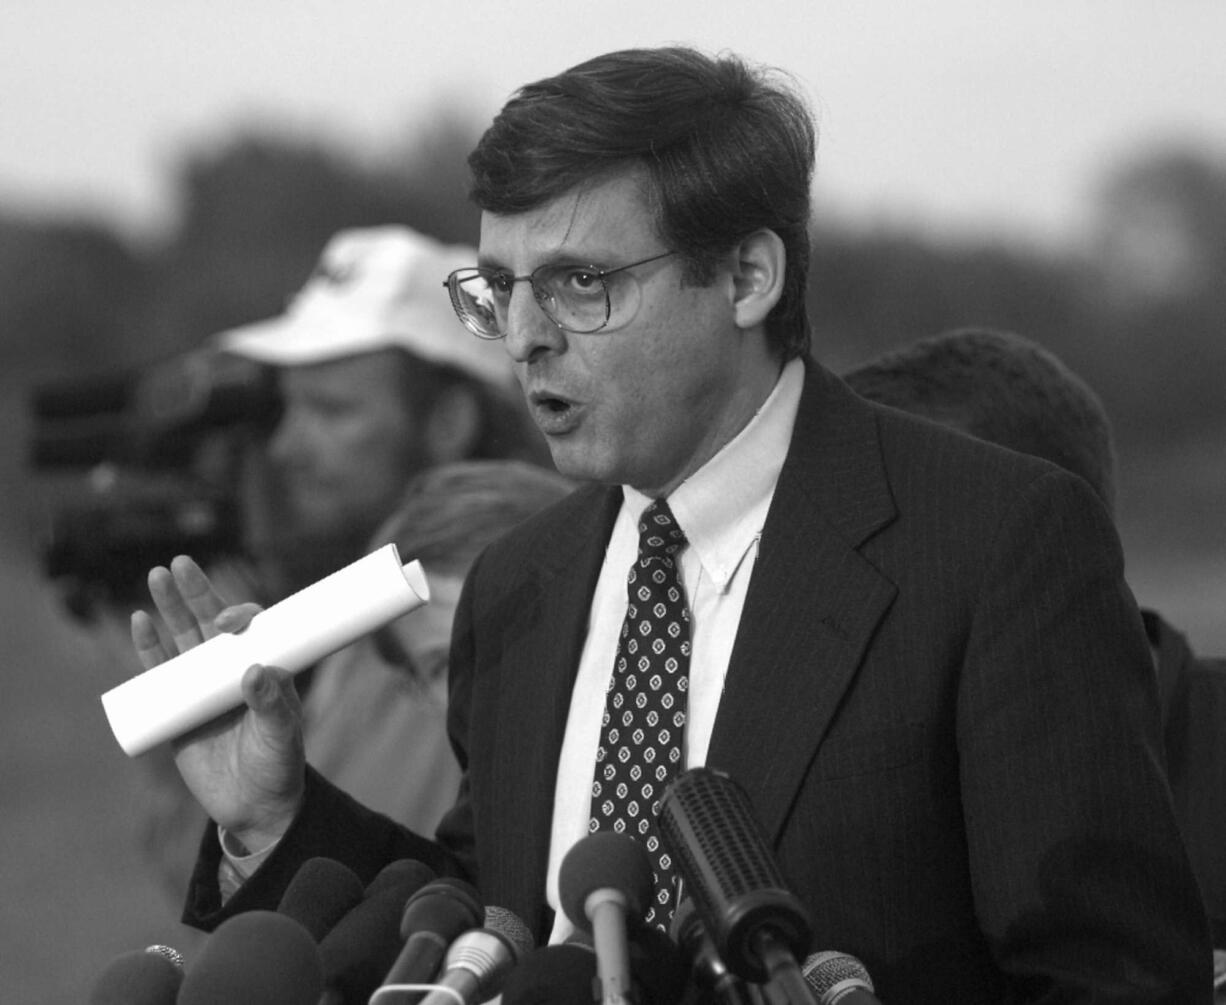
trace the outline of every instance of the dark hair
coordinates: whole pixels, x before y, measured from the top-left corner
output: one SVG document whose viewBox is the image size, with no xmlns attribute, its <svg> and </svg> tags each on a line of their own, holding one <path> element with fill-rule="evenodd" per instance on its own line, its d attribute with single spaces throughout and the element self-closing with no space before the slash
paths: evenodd
<svg viewBox="0 0 1226 1005">
<path fill-rule="evenodd" d="M 962 328 L 919 340 L 843 375 L 846 382 L 863 397 L 922 416 L 1015 451 L 1041 457 L 1085 479 L 1109 509 L 1113 510 L 1115 461 L 1111 426 L 1103 405 L 1092 389 L 1057 357 L 1037 343 L 1013 333 L 988 329 Z"/>
<path fill-rule="evenodd" d="M 813 119 L 796 91 L 778 81 L 776 72 L 751 67 L 735 56 L 710 57 L 686 47 L 623 50 L 596 57 L 555 76 L 521 87 L 503 107 L 468 159 L 473 175 L 472 199 L 481 209 L 504 215 L 535 209 L 573 189 L 627 168 L 642 168 L 648 181 L 647 197 L 657 211 L 659 236 L 686 261 L 686 282 L 710 283 L 718 260 L 744 238 L 765 227 L 779 235 L 787 252 L 783 296 L 765 322 L 768 337 L 785 360 L 808 353 L 810 339 L 805 300 L 809 255 L 810 190 L 816 141 Z"/>
</svg>

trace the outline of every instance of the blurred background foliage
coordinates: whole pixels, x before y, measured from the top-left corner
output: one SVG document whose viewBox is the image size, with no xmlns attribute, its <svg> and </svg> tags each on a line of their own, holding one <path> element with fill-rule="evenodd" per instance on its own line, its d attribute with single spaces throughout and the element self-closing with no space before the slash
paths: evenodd
<svg viewBox="0 0 1226 1005">
<path fill-rule="evenodd" d="M 1193 149 L 1168 149 L 1139 153 L 1102 180 L 1095 197 L 1093 233 L 1086 247 L 1065 251 L 1013 245 L 1005 239 L 942 240 L 902 229 L 859 229 L 816 221 L 811 300 L 816 356 L 840 370 L 902 341 L 969 323 L 1009 328 L 1036 338 L 1082 373 L 1110 406 L 1124 450 L 1135 444 L 1158 445 L 1221 430 L 1226 423 L 1221 377 L 1226 371 L 1226 166 Z M 185 350 L 220 329 L 276 313 L 309 273 L 326 239 L 342 227 L 402 222 L 446 240 L 475 242 L 478 217 L 465 198 L 465 158 L 478 130 L 441 122 L 408 149 L 391 152 L 377 164 L 358 162 L 326 144 L 248 129 L 222 144 L 187 151 L 175 171 L 180 211 L 166 239 L 136 246 L 103 222 L 22 216 L 0 209 L 0 361 L 7 367 L 80 376 Z"/>
</svg>

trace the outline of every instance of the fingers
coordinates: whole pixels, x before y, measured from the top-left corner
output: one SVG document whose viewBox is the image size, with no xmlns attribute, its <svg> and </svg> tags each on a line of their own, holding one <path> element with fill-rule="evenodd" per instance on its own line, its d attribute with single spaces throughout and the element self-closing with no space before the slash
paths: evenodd
<svg viewBox="0 0 1226 1005">
<path fill-rule="evenodd" d="M 145 611 L 137 611 L 132 614 L 130 621 L 131 638 L 140 664 L 146 670 L 151 669 L 168 659 L 169 655 L 165 650 L 153 619 Z"/>
<path fill-rule="evenodd" d="M 149 572 L 148 583 L 151 596 L 179 652 L 184 652 L 216 634 L 215 619 L 224 608 L 224 604 L 199 566 L 187 556 L 178 556 L 172 561 L 169 569 L 159 566 Z"/>
<path fill-rule="evenodd" d="M 203 637 L 207 639 L 218 633 L 213 623 L 217 616 L 226 606 L 199 565 L 187 556 L 178 556 L 172 560 L 170 569 L 179 592 L 187 607 L 191 612 L 203 633 Z"/>
<path fill-rule="evenodd" d="M 261 606 L 251 602 L 224 608 L 215 618 L 213 624 L 218 632 L 231 633 L 237 633 L 243 631 L 255 615 L 262 610 Z"/>
</svg>

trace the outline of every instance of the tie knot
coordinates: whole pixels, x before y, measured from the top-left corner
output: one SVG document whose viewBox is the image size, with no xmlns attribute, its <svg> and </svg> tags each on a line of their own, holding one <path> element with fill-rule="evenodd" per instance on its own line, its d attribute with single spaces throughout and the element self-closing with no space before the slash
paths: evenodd
<svg viewBox="0 0 1226 1005">
<path fill-rule="evenodd" d="M 659 499 L 651 503 L 643 513 L 639 525 L 639 558 L 645 559 L 656 557 L 671 558 L 686 542 L 685 534 L 677 523 L 666 501 Z"/>
</svg>

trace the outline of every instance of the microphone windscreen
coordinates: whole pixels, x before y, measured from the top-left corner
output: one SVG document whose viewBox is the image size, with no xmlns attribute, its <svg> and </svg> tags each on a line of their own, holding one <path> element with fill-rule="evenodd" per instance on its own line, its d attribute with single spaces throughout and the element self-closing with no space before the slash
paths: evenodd
<svg viewBox="0 0 1226 1005">
<path fill-rule="evenodd" d="M 829 950 L 811 955 L 804 963 L 803 970 L 805 981 L 817 1000 L 818 1005 L 831 1005 L 842 1000 L 848 1005 L 868 1005 L 875 1002 L 873 983 L 863 963 L 855 957 L 845 953 Z"/>
<path fill-rule="evenodd" d="M 216 929 L 185 976 L 178 997 L 178 1005 L 307 1005 L 316 1005 L 324 989 L 320 954 L 309 932 L 300 924 L 287 916 L 273 911 L 255 910 L 232 916 Z"/>
<path fill-rule="evenodd" d="M 710 935 L 729 970 L 746 981 L 764 982 L 769 976 L 757 949 L 758 935 L 768 930 L 772 938 L 785 944 L 796 959 L 804 958 L 811 942 L 811 924 L 804 906 L 787 888 L 745 792 L 727 774 L 699 766 L 677 776 L 662 796 L 658 823 L 664 841 Z"/>
<path fill-rule="evenodd" d="M 590 946 L 567 943 L 539 948 L 527 953 L 504 981 L 501 996 L 501 1005 L 573 1005 L 597 1000 L 595 985 L 597 977 L 595 952 Z"/>
<path fill-rule="evenodd" d="M 644 845 L 629 836 L 610 831 L 599 831 L 586 836 L 574 844 L 564 857 L 559 870 L 559 899 L 568 919 L 582 931 L 591 931 L 591 923 L 584 905 L 592 892 L 602 889 L 618 890 L 627 900 L 626 917 L 634 923 L 640 922 L 652 897 L 654 881 L 652 868 Z"/>
<path fill-rule="evenodd" d="M 345 914 L 362 900 L 364 893 L 363 883 L 352 870 L 336 860 L 324 857 L 314 857 L 303 863 L 287 887 L 277 907 L 277 911 L 301 923 L 316 942 L 320 941 Z"/>
<path fill-rule="evenodd" d="M 535 948 L 535 940 L 531 931 L 523 920 L 511 910 L 497 906 L 487 906 L 484 911 L 484 919 L 483 928 L 499 935 L 508 946 L 516 960 L 521 959 Z"/>
<path fill-rule="evenodd" d="M 474 887 L 465 881 L 448 876 L 428 883 L 411 896 L 405 906 L 399 928 L 403 946 L 382 980 L 383 985 L 432 983 L 438 974 L 450 944 L 465 932 L 479 927 L 484 915 L 484 908 Z"/>
<path fill-rule="evenodd" d="M 174 1005 L 183 979 L 183 969 L 166 955 L 158 951 L 159 946 L 148 949 L 128 952 L 116 957 L 101 973 L 91 989 L 88 1005 Z"/>
<path fill-rule="evenodd" d="M 403 858 L 384 867 L 366 888 L 363 900 L 336 923 L 319 945 L 325 983 L 344 1001 L 366 1003 L 401 950 L 400 923 L 408 898 L 435 878 L 435 873 L 421 862 Z"/>
<path fill-rule="evenodd" d="M 484 916 L 484 907 L 474 886 L 466 881 L 452 877 L 441 877 L 423 886 L 410 897 L 401 920 L 400 933 L 405 941 L 419 932 L 438 933 L 447 943 L 466 930 L 479 926 Z"/>
</svg>

